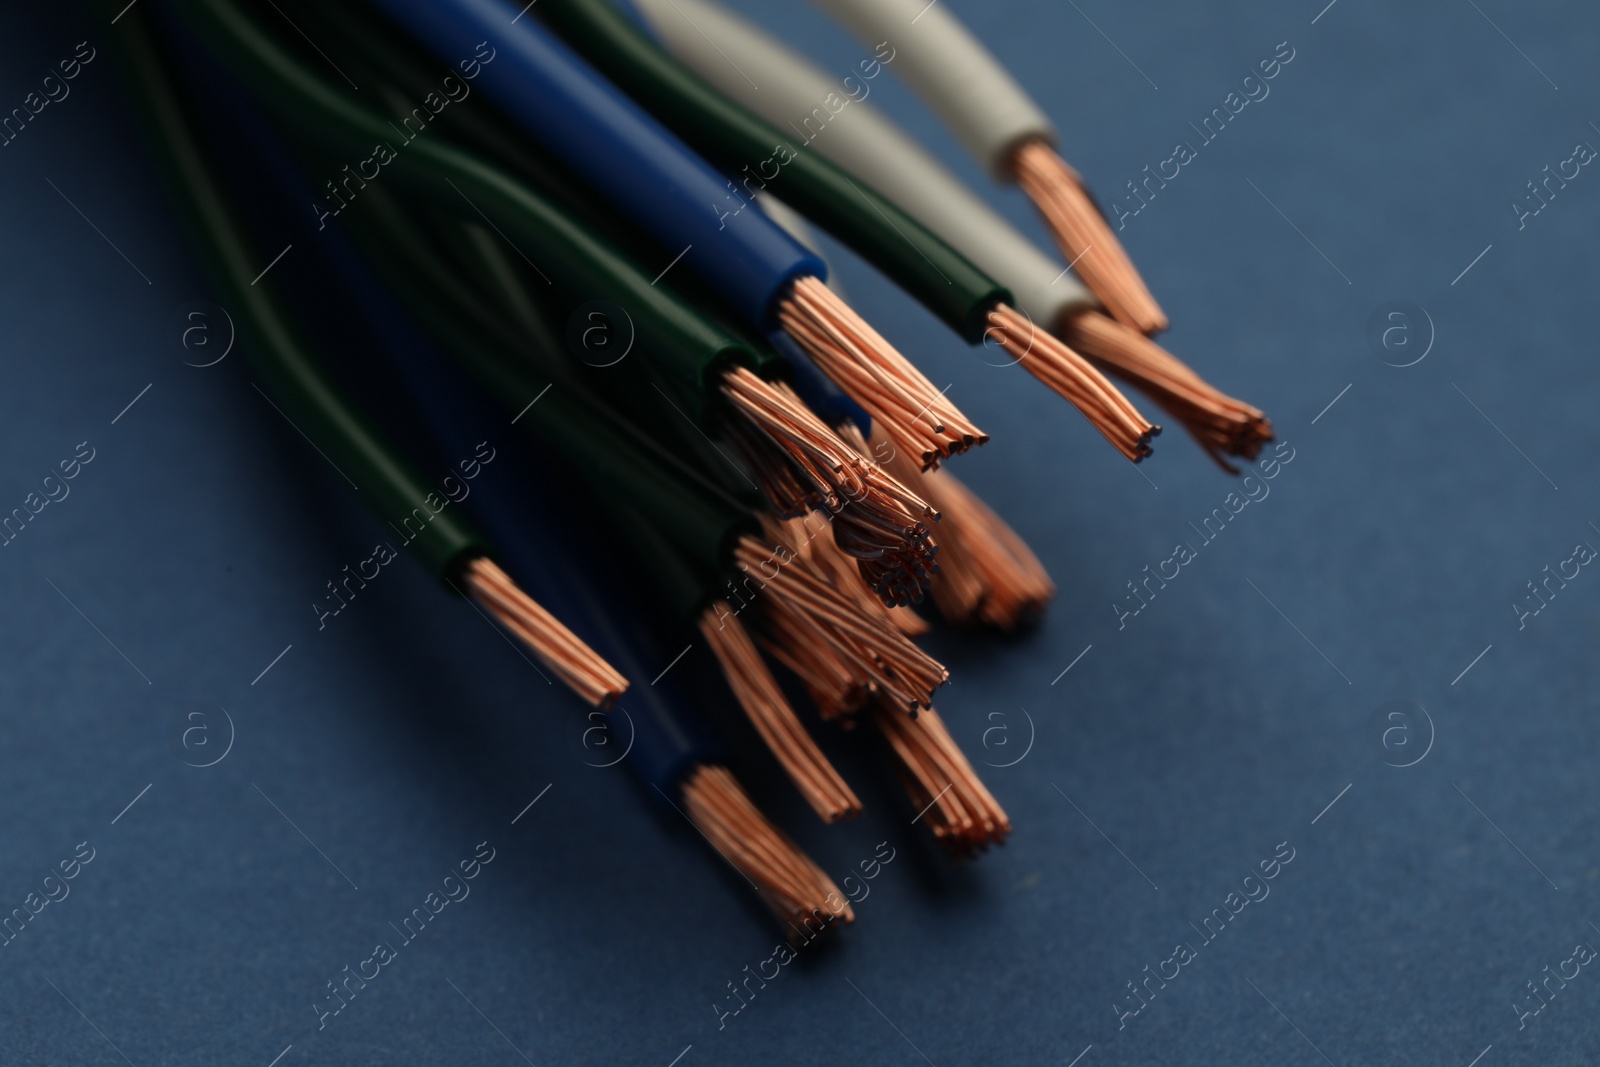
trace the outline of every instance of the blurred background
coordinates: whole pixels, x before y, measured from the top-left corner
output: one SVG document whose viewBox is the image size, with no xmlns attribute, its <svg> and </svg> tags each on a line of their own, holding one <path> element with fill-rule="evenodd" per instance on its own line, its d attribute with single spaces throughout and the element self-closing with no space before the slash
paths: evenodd
<svg viewBox="0 0 1600 1067">
<path fill-rule="evenodd" d="M 0 102 L 9 109 L 84 42 L 96 58 L 0 155 L 0 309 L 8 356 L 0 397 L 0 511 L 19 506 L 64 459 L 83 463 L 76 479 L 0 551 L 0 913 L 33 905 L 45 875 L 76 856 L 78 875 L 0 951 L 0 1057 L 9 1063 L 838 1063 L 1582 1064 L 1600 1056 L 1591 945 L 1600 946 L 1594 655 L 1600 589 L 1579 546 L 1597 545 L 1593 250 L 1600 194 L 1582 161 L 1600 142 L 1593 47 L 1600 11 L 1574 3 L 1117 4 L 941 1 L 983 38 L 1061 125 L 1067 156 L 1095 189 L 1174 325 L 1163 341 L 1220 387 L 1265 409 L 1281 441 L 1275 477 L 1243 486 L 1171 428 L 1138 468 L 1119 458 L 1081 417 L 1015 369 L 993 366 L 843 248 L 825 246 L 850 300 L 995 436 L 951 466 L 1028 540 L 1061 590 L 1042 626 L 1014 640 L 936 629 L 928 645 L 953 672 L 938 708 L 1016 828 L 1007 845 L 960 867 L 941 855 L 871 754 L 824 734 L 824 746 L 868 806 L 860 820 L 824 828 L 760 753 L 740 749 L 736 763 L 756 800 L 835 878 L 892 852 L 848 926 L 736 1004 L 731 989 L 775 953 L 775 926 L 735 874 L 711 862 L 693 828 L 596 751 L 585 710 L 416 568 L 394 567 L 321 630 L 308 606 L 382 531 L 256 391 L 238 358 L 205 367 L 183 341 L 189 311 L 214 298 L 182 237 L 111 54 L 118 28 L 90 5 L 13 5 L 0 15 Z M 461 861 L 489 854 L 467 898 L 450 905 L 333 1019 L 316 1007 Z M 871 96 L 1025 232 L 1046 239 L 1023 195 L 992 183 L 903 85 L 879 77 Z M 1291 55 L 1276 78 L 1147 203 L 1130 190 L 1270 56 Z M 832 71 L 853 67 L 863 49 L 817 9 L 733 3 Z M 1134 615 L 1126 597 L 1183 542 L 1196 556 Z M 1252 498 L 1212 540 L 1196 528 L 1233 494 Z"/>
</svg>

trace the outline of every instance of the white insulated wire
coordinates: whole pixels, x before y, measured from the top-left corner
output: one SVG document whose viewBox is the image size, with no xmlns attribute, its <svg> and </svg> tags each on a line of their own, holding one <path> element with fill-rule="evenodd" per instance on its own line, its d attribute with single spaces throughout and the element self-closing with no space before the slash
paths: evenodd
<svg viewBox="0 0 1600 1067">
<path fill-rule="evenodd" d="M 814 0 L 870 47 L 886 41 L 895 51 L 894 68 L 967 148 L 970 153 L 1000 181 L 1013 181 L 1008 161 L 1020 142 L 1037 137 L 1054 146 L 1059 135 L 1049 118 L 988 49 L 940 3 L 923 0 Z"/>
<path fill-rule="evenodd" d="M 853 72 L 856 94 L 756 27 L 709 0 L 632 0 L 665 48 L 722 92 L 780 129 L 804 133 L 814 128 L 803 123 L 817 109 L 828 118 L 810 142 L 793 141 L 797 151 L 817 151 L 888 198 L 1013 293 L 1017 308 L 1051 331 L 1065 314 L 1097 306 L 1094 296 L 1057 259 L 1036 246 L 874 106 L 849 98 L 861 95 L 861 81 Z M 735 54 L 761 72 L 761 88 L 757 91 L 726 59 Z M 836 114 L 824 103 L 848 100 Z"/>
</svg>

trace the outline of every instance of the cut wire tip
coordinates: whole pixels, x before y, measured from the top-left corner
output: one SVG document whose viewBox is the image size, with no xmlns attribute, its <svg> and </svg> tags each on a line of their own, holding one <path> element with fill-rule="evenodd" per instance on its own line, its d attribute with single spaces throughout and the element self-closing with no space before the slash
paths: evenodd
<svg viewBox="0 0 1600 1067">
<path fill-rule="evenodd" d="M 986 442 L 989 436 L 975 426 L 910 362 L 817 277 L 800 276 L 779 304 L 779 323 L 806 352 L 823 373 L 867 410 L 899 447 L 919 456 L 924 467 L 931 466 L 950 456 Z"/>
<path fill-rule="evenodd" d="M 1109 442 L 1134 463 L 1151 454 L 1150 440 L 1160 433 L 1160 427 L 1148 421 L 1102 373 L 1065 343 L 1033 323 L 1024 313 L 1002 303 L 990 310 L 988 334 L 1012 359 L 1065 399 L 1072 403 Z"/>
<path fill-rule="evenodd" d="M 1003 844 L 1013 828 L 1007 815 L 983 784 L 933 708 L 926 708 L 914 719 L 875 702 L 871 715 L 894 755 L 904 788 L 919 812 L 916 821 L 926 822 L 936 839 L 951 856 L 961 861 L 975 856 L 994 844 Z"/>
<path fill-rule="evenodd" d="M 826 426 L 787 385 L 766 382 L 742 366 L 725 374 L 720 389 L 746 421 L 733 432 L 733 440 L 745 455 L 777 513 L 790 518 L 818 510 L 830 514 L 837 547 L 856 560 L 865 581 L 888 604 L 902 604 L 920 600 L 935 569 L 933 559 L 936 550 L 927 525 L 938 518 L 931 507 L 851 447 Z"/>
<path fill-rule="evenodd" d="M 929 590 L 940 615 L 955 625 L 987 625 L 1008 633 L 1031 624 L 1041 616 L 1057 590 L 1044 567 L 1022 538 L 973 492 L 946 470 L 920 472 L 893 453 L 885 464 L 938 509 L 944 517 L 940 528 L 940 569 Z"/>
<path fill-rule="evenodd" d="M 1036 205 L 1062 252 L 1085 284 L 1118 320 L 1147 335 L 1167 329 L 1170 322 L 1151 293 L 1075 171 L 1042 139 L 1024 141 L 1012 155 L 1012 169 L 1021 188 Z"/>
<path fill-rule="evenodd" d="M 726 767 L 700 764 L 683 780 L 682 793 L 688 818 L 732 867 L 750 882 L 767 906 L 787 925 L 823 929 L 837 921 L 854 922 L 854 912 L 831 879 L 785 835 L 763 815 Z"/>
<path fill-rule="evenodd" d="M 765 519 L 763 537 L 744 536 L 735 550 L 736 565 L 747 575 L 743 587 L 750 592 L 750 582 L 760 583 L 753 600 L 759 606 L 767 650 L 801 679 L 826 720 L 857 710 L 873 695 L 909 712 L 931 703 L 933 691 L 949 679 L 948 670 L 913 643 L 892 622 L 880 604 L 869 613 L 827 574 L 786 540 L 790 533 L 775 520 Z M 822 533 L 803 523 L 808 538 Z"/>
<path fill-rule="evenodd" d="M 1096 364 L 1146 393 L 1155 403 L 1183 425 L 1214 460 L 1229 473 L 1239 472 L 1223 457 L 1236 456 L 1253 461 L 1263 445 L 1274 438 L 1271 423 L 1258 408 L 1225 395 L 1150 338 L 1094 309 L 1068 316 L 1059 326 L 1064 339 Z"/>
<path fill-rule="evenodd" d="M 597 653 L 521 589 L 500 567 L 487 557 L 479 555 L 467 565 L 464 575 L 469 595 L 526 646 L 569 687 L 588 703 L 602 710 L 609 708 L 628 687 L 628 681 Z"/>
<path fill-rule="evenodd" d="M 820 818 L 830 825 L 861 814 L 862 804 L 817 745 L 780 688 L 746 630 L 726 600 L 719 600 L 700 615 L 699 632 L 705 637 L 741 707 L 778 763 Z"/>
</svg>

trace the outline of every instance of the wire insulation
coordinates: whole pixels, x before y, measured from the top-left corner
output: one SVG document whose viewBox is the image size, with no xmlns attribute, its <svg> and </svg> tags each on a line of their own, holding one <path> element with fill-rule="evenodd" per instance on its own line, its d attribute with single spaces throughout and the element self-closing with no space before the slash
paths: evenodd
<svg viewBox="0 0 1600 1067">
<path fill-rule="evenodd" d="M 1058 136 L 1050 119 L 997 59 L 946 7 L 919 0 L 814 0 L 870 48 L 879 41 L 888 41 L 896 51 L 894 68 L 946 123 L 971 154 L 998 179 L 1009 180 L 1009 157 L 1024 140 L 1039 139 L 1054 145 Z"/>
</svg>

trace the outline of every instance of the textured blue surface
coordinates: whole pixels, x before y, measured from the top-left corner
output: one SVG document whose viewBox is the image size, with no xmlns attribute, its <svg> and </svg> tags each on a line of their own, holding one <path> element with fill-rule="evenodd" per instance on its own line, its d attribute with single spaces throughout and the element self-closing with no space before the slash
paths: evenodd
<svg viewBox="0 0 1600 1067">
<path fill-rule="evenodd" d="M 1521 227 L 1512 202 L 1582 142 L 1598 146 L 1593 6 L 1494 2 L 1164 5 L 972 3 L 952 2 L 1062 121 L 1069 156 L 1109 203 L 1287 40 L 1294 60 L 1126 226 L 1124 238 L 1177 324 L 1167 342 L 1219 384 L 1270 412 L 1294 457 L 1210 544 L 1192 530 L 1236 489 L 1173 429 L 1138 470 L 1119 460 L 1076 415 L 1022 374 L 991 368 L 846 255 L 834 260 L 856 305 L 923 364 L 995 440 L 952 464 L 1035 545 L 1063 590 L 1045 627 L 1020 642 L 937 636 L 955 677 L 940 707 L 1017 826 L 1008 847 L 960 870 L 933 852 L 869 750 L 842 736 L 826 741 L 871 810 L 854 825 L 824 829 L 760 762 L 743 767 L 760 800 L 838 878 L 888 841 L 897 851 L 842 938 L 799 959 L 718 1028 L 728 984 L 773 954 L 769 921 L 684 822 L 582 748 L 583 715 L 474 615 L 400 560 L 319 632 L 311 603 L 381 535 L 341 481 L 252 389 L 237 358 L 205 370 L 184 366 L 184 302 L 208 298 L 135 137 L 108 45 L 117 28 L 73 10 L 0 13 L 0 107 L 17 106 L 84 39 L 100 52 L 0 155 L 0 300 L 8 357 L 0 398 L 0 510 L 20 506 L 85 441 L 94 457 L 0 552 L 0 912 L 61 893 L 0 951 L 0 1061 L 47 1064 L 396 1063 L 740 1063 L 1372 1064 L 1592 1064 L 1600 974 L 1572 960 L 1579 941 L 1600 946 L 1594 643 L 1600 623 L 1600 578 L 1584 566 L 1522 629 L 1512 605 L 1597 533 L 1593 268 L 1599 179 L 1586 167 Z M 1420 364 L 1390 367 L 1368 346 L 1368 316 L 1394 299 L 1422 306 L 1437 336 Z M 859 50 L 812 11 L 791 4 L 760 15 L 840 71 Z M 393 930 L 487 840 L 494 857 L 409 945 Z M 382 940 L 400 946 L 393 960 L 319 1032 L 315 1005 Z M 1210 943 L 1196 929 L 1285 841 L 1294 857 Z M 874 95 L 976 182 L 982 175 L 891 78 Z M 1113 604 L 1182 542 L 1197 554 L 1121 631 Z M 1166 967 L 1181 942 L 1194 954 L 1136 1016 L 1126 984 Z M 1579 968 L 1541 1009 L 1524 983 Z M 46 879 L 83 841 L 94 854 L 69 883 Z M 1017 193 L 990 191 L 1019 223 L 1034 225 Z"/>
</svg>

